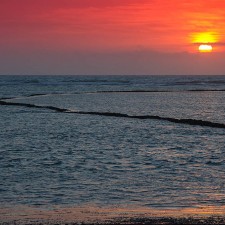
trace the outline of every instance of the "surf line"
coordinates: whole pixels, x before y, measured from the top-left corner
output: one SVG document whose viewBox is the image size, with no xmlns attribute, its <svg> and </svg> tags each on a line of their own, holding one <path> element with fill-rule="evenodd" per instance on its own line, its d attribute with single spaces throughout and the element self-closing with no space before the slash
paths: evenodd
<svg viewBox="0 0 225 225">
<path fill-rule="evenodd" d="M 37 93 L 21 96 L 8 97 L 0 98 L 0 100 L 11 100 L 15 99 L 24 98 L 38 97 L 47 96 L 52 95 L 50 96 L 59 95 L 57 96 L 64 95 L 76 95 L 95 94 L 114 94 L 118 93 L 123 94 L 123 93 L 127 94 L 131 93 L 179 93 L 184 92 L 182 93 L 191 92 L 225 92 L 225 89 L 196 89 L 178 90 L 142 90 L 136 89 L 138 90 L 121 90 L 103 91 L 90 91 L 76 92 L 60 93 L 55 92 L 49 93 Z"/>
<path fill-rule="evenodd" d="M 109 112 L 98 112 L 86 111 L 88 112 L 82 111 L 72 111 L 68 109 L 61 108 L 52 106 L 42 106 L 33 104 L 23 103 L 8 102 L 6 101 L 0 100 L 0 105 L 5 106 L 14 106 L 31 108 L 42 109 L 47 109 L 52 110 L 56 112 L 63 113 L 77 114 L 86 115 L 92 115 L 110 117 L 130 118 L 135 119 L 148 120 L 146 119 L 157 120 L 166 121 L 179 124 L 183 124 L 195 126 L 199 126 L 215 128 L 220 128 L 225 129 L 225 124 L 212 122 L 208 121 L 193 119 L 181 119 L 168 117 L 154 116 L 152 115 L 134 116 L 126 114 Z"/>
<path fill-rule="evenodd" d="M 123 94 L 142 93 L 181 93 L 181 92 L 185 93 L 190 92 L 225 92 L 225 89 L 202 89 L 196 89 L 178 90 L 140 90 L 136 89 L 138 90 L 121 90 L 103 91 L 90 91 L 76 92 L 60 93 L 55 92 L 49 93 L 37 93 L 26 95 L 17 96 L 9 97 L 4 97 L 0 98 L 0 101 L 17 99 L 21 99 L 36 97 L 53 96 L 58 95 L 56 96 L 67 95 L 78 95 L 97 94 Z"/>
</svg>

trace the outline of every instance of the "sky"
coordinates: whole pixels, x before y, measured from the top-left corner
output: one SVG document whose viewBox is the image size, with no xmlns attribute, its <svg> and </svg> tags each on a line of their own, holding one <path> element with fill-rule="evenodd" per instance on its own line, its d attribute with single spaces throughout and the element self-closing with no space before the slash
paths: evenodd
<svg viewBox="0 0 225 225">
<path fill-rule="evenodd" d="M 225 0 L 219 0 L 89 0 L 0 0 L 0 74 L 6 75 L 11 74 L 26 74 L 99 75 L 164 75 L 181 74 L 190 75 L 225 75 Z M 212 45 L 212 52 L 199 52 L 198 47 L 202 44 Z"/>
</svg>

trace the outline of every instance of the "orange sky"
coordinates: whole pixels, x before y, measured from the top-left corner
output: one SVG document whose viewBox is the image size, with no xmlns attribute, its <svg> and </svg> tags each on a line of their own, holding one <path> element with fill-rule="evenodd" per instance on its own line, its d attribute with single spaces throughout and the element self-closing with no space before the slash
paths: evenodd
<svg viewBox="0 0 225 225">
<path fill-rule="evenodd" d="M 224 29 L 225 25 L 225 1 L 221 0 L 114 0 L 5 0 L 0 0 L 0 46 L 5 52 L 13 54 L 19 51 L 23 51 L 23 53 L 36 55 L 42 51 L 49 53 L 56 52 L 72 52 L 89 53 L 87 52 L 108 53 L 146 51 L 168 54 L 185 52 L 191 54 L 196 54 L 199 43 L 213 42 L 214 52 L 223 52 L 225 43 Z"/>
</svg>

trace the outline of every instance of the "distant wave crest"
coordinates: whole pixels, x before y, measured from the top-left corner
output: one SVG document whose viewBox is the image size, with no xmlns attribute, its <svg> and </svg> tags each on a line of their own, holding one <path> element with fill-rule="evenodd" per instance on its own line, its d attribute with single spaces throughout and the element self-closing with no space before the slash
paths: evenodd
<svg viewBox="0 0 225 225">
<path fill-rule="evenodd" d="M 69 113 L 87 115 L 92 115 L 110 117 L 130 118 L 135 119 L 148 120 L 146 119 L 157 120 L 166 121 L 179 124 L 185 124 L 195 126 L 201 126 L 215 128 L 221 128 L 225 129 L 225 124 L 212 122 L 208 121 L 193 119 L 181 119 L 168 117 L 164 117 L 152 115 L 136 116 L 126 114 L 110 112 L 103 112 L 83 111 L 72 111 L 68 109 L 61 108 L 52 106 L 44 106 L 32 104 L 24 103 L 7 102 L 7 101 L 0 100 L 0 105 L 5 106 L 11 106 L 24 107 L 31 108 L 46 109 L 55 111 L 61 113 Z"/>
<path fill-rule="evenodd" d="M 24 98 L 39 97 L 53 95 L 70 95 L 89 94 L 93 94 L 116 93 L 157 93 L 171 93 L 190 92 L 225 92 L 225 89 L 198 89 L 180 90 L 156 90 L 140 89 L 136 89 L 134 90 L 117 90 L 103 91 L 105 90 L 99 91 L 87 91 L 77 92 L 63 93 L 59 92 L 45 93 L 35 93 L 27 95 L 22 96 L 8 97 L 4 97 L 0 98 L 0 100 L 7 100 L 20 98 Z"/>
</svg>

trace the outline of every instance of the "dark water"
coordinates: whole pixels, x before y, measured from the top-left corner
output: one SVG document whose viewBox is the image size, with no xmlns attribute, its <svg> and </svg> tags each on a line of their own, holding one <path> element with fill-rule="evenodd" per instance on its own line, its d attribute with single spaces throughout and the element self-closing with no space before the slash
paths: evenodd
<svg viewBox="0 0 225 225">
<path fill-rule="evenodd" d="M 77 206 L 85 204 L 96 204 L 101 206 L 120 205 L 134 205 L 163 208 L 203 206 L 223 206 L 225 202 L 225 143 L 224 139 L 225 129 L 195 124 L 175 123 L 167 120 L 155 119 L 138 119 L 131 116 L 157 116 L 161 118 L 172 118 L 177 120 L 190 119 L 196 121 L 204 121 L 214 124 L 225 124 L 225 76 L 167 76 L 163 77 L 149 76 L 0 76 L 0 98 L 5 102 L 22 103 L 22 105 L 0 105 L 0 205 L 23 205 L 49 207 L 53 205 L 66 206 Z M 105 113 L 125 114 L 130 117 L 112 116 L 104 116 Z M 62 112 L 49 108 L 49 106 L 69 110 Z M 66 113 L 69 112 L 89 112 L 87 114 Z M 90 112 L 100 113 L 98 115 L 90 114 Z"/>
</svg>

